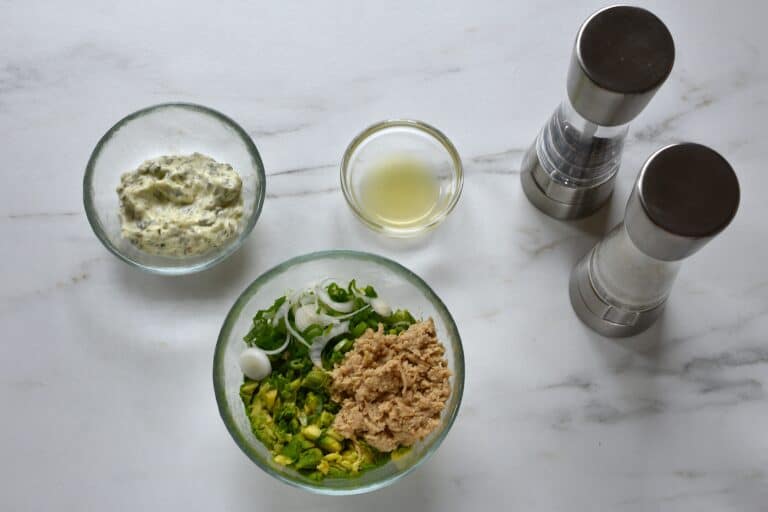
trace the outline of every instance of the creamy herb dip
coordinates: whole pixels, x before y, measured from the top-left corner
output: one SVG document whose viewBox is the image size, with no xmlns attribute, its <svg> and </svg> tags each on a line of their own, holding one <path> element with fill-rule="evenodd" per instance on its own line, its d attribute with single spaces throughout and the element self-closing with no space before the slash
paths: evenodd
<svg viewBox="0 0 768 512">
<path fill-rule="evenodd" d="M 209 157 L 199 153 L 189 155 L 173 156 L 163 156 L 145 161 L 135 170 L 123 174 L 117 190 L 120 201 L 120 216 L 123 236 L 142 251 L 163 256 L 185 256 L 201 254 L 224 244 L 238 232 L 243 214 L 242 183 L 240 176 L 229 164 L 220 163 Z"/>
</svg>

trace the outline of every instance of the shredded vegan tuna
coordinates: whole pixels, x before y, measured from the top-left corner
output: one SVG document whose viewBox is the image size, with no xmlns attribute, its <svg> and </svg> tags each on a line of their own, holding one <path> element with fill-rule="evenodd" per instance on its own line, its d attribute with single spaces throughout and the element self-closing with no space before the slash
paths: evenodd
<svg viewBox="0 0 768 512">
<path fill-rule="evenodd" d="M 390 452 L 401 446 L 410 446 L 428 435 L 439 426 L 441 413 L 450 395 L 449 379 L 450 375 L 443 345 L 437 340 L 434 322 L 430 319 L 413 325 L 399 335 L 385 334 L 381 324 L 376 331 L 369 329 L 355 341 L 354 347 L 332 372 L 331 397 L 342 406 L 334 420 L 333 429 L 349 439 L 361 438 L 373 447 L 383 452 Z"/>
</svg>

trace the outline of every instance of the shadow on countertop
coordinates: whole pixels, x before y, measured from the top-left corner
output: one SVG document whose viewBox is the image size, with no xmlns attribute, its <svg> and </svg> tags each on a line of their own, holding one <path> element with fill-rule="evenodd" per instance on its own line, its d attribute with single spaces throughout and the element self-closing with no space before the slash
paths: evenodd
<svg viewBox="0 0 768 512">
<path fill-rule="evenodd" d="M 121 263 L 115 265 L 116 278 L 120 283 L 120 289 L 126 294 L 142 296 L 149 300 L 161 300 L 190 299 L 194 300 L 213 299 L 232 296 L 233 290 L 243 290 L 260 272 L 257 256 L 252 243 L 245 243 L 242 247 L 228 258 L 212 268 L 201 272 L 178 276 L 165 276 L 148 273 Z"/>
<path fill-rule="evenodd" d="M 383 489 L 360 495 L 346 496 L 326 496 L 318 495 L 277 482 L 271 477 L 254 466 L 252 471 L 240 471 L 236 473 L 237 481 L 233 484 L 239 497 L 234 498 L 236 502 L 249 501 L 259 504 L 258 510 L 312 510 L 316 512 L 358 512 L 362 510 L 369 512 L 385 512 L 417 510 L 421 512 L 437 512 L 445 510 L 445 502 L 440 497 L 446 485 L 461 485 L 454 481 L 444 481 L 444 476 L 434 460 L 427 462 L 402 479 Z M 245 498 L 244 494 L 252 495 L 250 499 Z M 262 492 L 268 488 L 269 493 Z"/>
</svg>

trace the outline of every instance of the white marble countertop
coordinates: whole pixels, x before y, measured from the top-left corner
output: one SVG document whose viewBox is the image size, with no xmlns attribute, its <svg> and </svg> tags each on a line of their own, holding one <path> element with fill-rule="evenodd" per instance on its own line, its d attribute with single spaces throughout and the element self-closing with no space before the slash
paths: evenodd
<svg viewBox="0 0 768 512">
<path fill-rule="evenodd" d="M 767 5 L 763 2 L 644 2 L 668 24 L 678 47 L 673 75 L 633 125 L 611 206 L 585 222 L 561 223 L 540 214 L 526 201 L 517 178 L 521 155 L 563 95 L 570 47 L 580 22 L 605 2 L 335 2 L 294 4 L 285 2 L 78 2 L 65 5 L 8 0 L 0 2 L 0 131 L 3 185 L 0 189 L 0 326 L 0 510 L 95 510 L 464 511 L 476 506 L 494 510 L 637 510 L 746 511 L 768 508 L 768 238 L 765 166 L 768 110 Z M 217 414 L 211 379 L 213 345 L 226 311 L 245 286 L 264 270 L 294 255 L 333 247 L 379 252 L 404 264 L 428 281 L 451 309 L 463 335 L 468 367 L 463 407 L 454 428 L 434 457 L 403 481 L 370 495 L 324 499 L 275 482 L 240 453 Z M 150 104 L 173 100 L 203 103 L 234 117 L 256 141 L 268 171 L 268 193 L 261 219 L 242 250 L 212 271 L 177 279 L 142 274 L 109 255 L 91 232 L 82 208 L 82 174 L 91 150 L 104 131 L 125 114 Z M 735 167 L 742 185 L 742 209 L 726 232 L 685 263 L 663 318 L 647 333 L 622 343 L 602 338 L 582 326 L 570 309 L 566 283 L 571 266 L 621 214 L 640 163 L 659 146 L 684 139 L 704 143 L 722 152 Z M 338 188 L 338 162 L 348 141 L 367 124 L 391 117 L 414 117 L 435 124 L 452 138 L 466 163 L 466 186 L 457 210 L 432 236 L 418 244 L 379 240 L 352 218 Z"/>
</svg>

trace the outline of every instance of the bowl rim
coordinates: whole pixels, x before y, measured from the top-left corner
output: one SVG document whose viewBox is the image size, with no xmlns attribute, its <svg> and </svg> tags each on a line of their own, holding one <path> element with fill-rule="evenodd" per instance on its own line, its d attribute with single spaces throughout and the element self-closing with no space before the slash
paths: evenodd
<svg viewBox="0 0 768 512">
<path fill-rule="evenodd" d="M 441 223 L 455 208 L 462 194 L 464 178 L 463 164 L 456 148 L 449 138 L 441 131 L 428 123 L 413 119 L 404 118 L 400 119 L 387 119 L 370 125 L 353 138 L 345 150 L 340 167 L 340 174 L 341 188 L 346 202 L 357 218 L 367 226 L 375 231 L 394 237 L 403 238 L 415 236 L 431 230 Z M 403 230 L 391 227 L 376 221 L 366 214 L 365 210 L 354 200 L 349 177 L 350 171 L 350 161 L 353 154 L 367 139 L 376 133 L 398 127 L 405 127 L 417 130 L 430 136 L 441 144 L 453 162 L 453 173 L 456 190 L 449 202 L 429 223 L 414 229 Z"/>
<path fill-rule="evenodd" d="M 409 474 L 432 456 L 437 450 L 451 429 L 458 415 L 462 401 L 465 381 L 465 367 L 464 352 L 460 334 L 452 315 L 442 300 L 422 278 L 406 267 L 388 258 L 368 252 L 338 249 L 313 252 L 291 258 L 269 269 L 256 278 L 238 297 L 226 316 L 218 337 L 214 352 L 213 367 L 213 386 L 219 413 L 227 429 L 237 445 L 255 464 L 268 474 L 280 481 L 294 487 L 318 494 L 329 495 L 355 495 L 374 491 L 388 486 Z M 232 420 L 233 415 L 227 402 L 225 386 L 223 382 L 223 362 L 225 349 L 234 321 L 245 305 L 264 283 L 281 274 L 298 264 L 321 259 L 341 257 L 375 262 L 399 274 L 422 291 L 445 319 L 447 330 L 455 336 L 457 348 L 454 354 L 455 364 L 454 378 L 456 385 L 457 402 L 451 415 L 445 418 L 444 426 L 431 445 L 411 467 L 381 480 L 359 487 L 334 489 L 325 487 L 318 483 L 297 480 L 277 471 L 269 465 L 263 462 L 251 447 L 249 442 L 243 438 Z"/>
<path fill-rule="evenodd" d="M 254 142 L 245 130 L 230 117 L 218 111 L 200 104 L 184 102 L 165 102 L 145 107 L 127 115 L 118 121 L 99 139 L 88 160 L 83 180 L 83 201 L 87 219 L 93 231 L 101 242 L 111 253 L 129 265 L 149 273 L 164 275 L 184 275 L 203 271 L 213 267 L 230 256 L 240 248 L 253 229 L 261 213 L 266 195 L 266 175 L 263 162 Z M 95 171 L 95 163 L 103 148 L 121 128 L 130 122 L 145 115 L 169 108 L 179 108 L 210 116 L 233 129 L 243 142 L 254 163 L 261 185 L 256 193 L 253 211 L 239 236 L 230 243 L 215 257 L 192 266 L 184 267 L 174 267 L 156 266 L 143 264 L 131 258 L 118 249 L 108 238 L 98 218 L 97 212 L 89 193 Z"/>
</svg>

